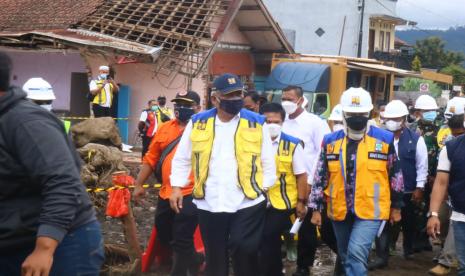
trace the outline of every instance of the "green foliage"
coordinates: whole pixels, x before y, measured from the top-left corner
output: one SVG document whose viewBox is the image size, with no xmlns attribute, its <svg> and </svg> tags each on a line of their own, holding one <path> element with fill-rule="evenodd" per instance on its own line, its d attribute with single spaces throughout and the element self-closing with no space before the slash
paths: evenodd
<svg viewBox="0 0 465 276">
<path fill-rule="evenodd" d="M 442 90 L 434 81 L 421 79 L 417 78 L 405 78 L 403 83 L 401 87 L 401 91 L 406 91 L 410 92 L 419 91 L 420 89 L 420 84 L 423 83 L 428 83 L 429 85 L 429 90 L 434 97 L 437 97 L 441 95 L 442 91 Z"/>
<path fill-rule="evenodd" d="M 449 51 L 445 50 L 445 42 L 438 37 L 428 37 L 427 39 L 416 41 L 415 51 L 421 62 L 423 67 L 430 68 L 441 69 L 450 65 L 459 64 L 465 60 L 465 57 L 463 53 Z"/>
<path fill-rule="evenodd" d="M 422 68 L 421 62 L 418 56 L 415 56 L 414 60 L 412 62 L 412 70 L 418 72 L 422 71 L 421 70 L 421 66 Z"/>
<path fill-rule="evenodd" d="M 463 66 L 455 65 L 449 65 L 441 70 L 440 72 L 445 74 L 453 76 L 453 78 L 454 84 L 461 85 L 465 85 L 465 68 L 461 67 Z"/>
</svg>

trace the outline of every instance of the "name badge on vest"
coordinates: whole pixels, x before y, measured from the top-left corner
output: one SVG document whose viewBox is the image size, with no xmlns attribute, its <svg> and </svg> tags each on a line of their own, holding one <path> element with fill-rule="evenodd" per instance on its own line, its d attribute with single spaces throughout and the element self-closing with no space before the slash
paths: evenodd
<svg viewBox="0 0 465 276">
<path fill-rule="evenodd" d="M 368 154 L 368 158 L 371 159 L 386 161 L 388 160 L 388 155 L 383 153 L 375 152 L 369 152 Z"/>
<path fill-rule="evenodd" d="M 205 121 L 200 121 L 197 125 L 197 129 L 200 130 L 205 130 L 206 128 L 207 122 Z"/>
<path fill-rule="evenodd" d="M 328 161 L 334 161 L 339 160 L 339 154 L 327 154 L 326 158 L 327 158 Z"/>
<path fill-rule="evenodd" d="M 377 140 L 375 146 L 375 151 L 377 152 L 381 152 L 382 150 L 382 142 L 379 140 Z"/>
</svg>

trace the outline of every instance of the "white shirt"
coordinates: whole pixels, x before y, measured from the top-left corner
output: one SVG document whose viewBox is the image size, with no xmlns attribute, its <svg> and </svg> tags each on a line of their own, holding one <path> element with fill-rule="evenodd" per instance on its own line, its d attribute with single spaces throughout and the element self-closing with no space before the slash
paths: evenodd
<svg viewBox="0 0 465 276">
<path fill-rule="evenodd" d="M 298 144 L 295 149 L 293 156 L 293 173 L 294 175 L 298 175 L 302 174 L 306 172 L 305 159 L 304 154 L 304 150 L 301 144 Z M 277 153 L 278 152 L 281 135 L 280 135 L 274 140 L 272 140 L 272 145 L 275 153 Z"/>
<path fill-rule="evenodd" d="M 215 213 L 220 212 L 234 213 L 241 209 L 253 206 L 265 200 L 263 195 L 254 200 L 247 199 L 241 189 L 238 182 L 238 166 L 235 154 L 235 134 L 240 118 L 238 115 L 228 122 L 222 122 L 217 116 L 215 122 L 215 134 L 209 166 L 209 173 L 205 185 L 205 199 L 193 199 L 199 209 Z M 190 121 L 185 129 L 172 162 L 171 183 L 172 187 L 183 187 L 187 184 L 191 169 L 191 159 L 192 143 L 190 137 L 192 129 L 192 121 Z M 275 157 L 267 125 L 265 124 L 262 132 L 263 138 L 261 154 L 261 158 L 263 173 L 263 188 L 266 189 L 274 185 L 276 178 L 276 172 Z"/>
<path fill-rule="evenodd" d="M 312 184 L 316 165 L 321 149 L 322 142 L 325 135 L 331 132 L 327 123 L 317 116 L 306 111 L 305 111 L 294 119 L 290 119 L 287 115 L 284 122 L 282 131 L 303 141 L 304 145 L 305 163 L 308 176 L 308 184 Z"/>
<path fill-rule="evenodd" d="M 421 188 L 423 189 L 427 180 L 428 172 L 428 153 L 426 144 L 423 137 L 420 136 L 417 143 L 416 148 L 415 164 L 417 177 L 416 178 L 417 185 L 416 186 L 417 188 Z M 394 145 L 396 152 L 396 153 L 399 157 L 398 148 L 399 139 L 394 139 Z"/>
<path fill-rule="evenodd" d="M 451 163 L 448 157 L 447 149 L 445 148 L 448 146 L 444 146 L 439 154 L 437 171 L 449 172 L 451 167 Z M 452 211 L 451 220 L 456 221 L 465 222 L 465 214 L 454 211 Z"/>
<path fill-rule="evenodd" d="M 112 94 L 111 87 L 110 83 L 106 83 L 108 84 L 105 84 L 104 88 L 106 96 L 106 101 L 99 104 L 100 106 L 105 107 L 111 107 L 111 100 Z M 98 89 L 97 80 L 92 80 L 89 85 L 89 89 L 92 90 Z M 99 97 L 100 90 L 96 95 L 95 97 Z M 100 76 L 99 79 L 100 81 Z"/>
</svg>

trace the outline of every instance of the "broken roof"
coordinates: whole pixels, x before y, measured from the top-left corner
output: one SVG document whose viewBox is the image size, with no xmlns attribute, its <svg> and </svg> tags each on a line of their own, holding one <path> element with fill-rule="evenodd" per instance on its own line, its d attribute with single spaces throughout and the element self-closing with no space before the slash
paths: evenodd
<svg viewBox="0 0 465 276">
<path fill-rule="evenodd" d="M 0 0 L 0 45 L 14 47 L 33 48 L 60 48 L 73 47 L 93 51 L 124 55 L 144 60 L 147 55 L 153 57 L 160 49 L 160 55 L 155 65 L 156 71 L 170 75 L 176 72 L 196 77 L 201 71 L 219 42 L 223 33 L 235 19 L 242 26 L 242 30 L 250 41 L 252 48 L 262 50 L 289 52 L 293 51 L 276 22 L 272 19 L 261 0 L 125 0 L 56 0 L 52 1 L 38 0 Z"/>
</svg>

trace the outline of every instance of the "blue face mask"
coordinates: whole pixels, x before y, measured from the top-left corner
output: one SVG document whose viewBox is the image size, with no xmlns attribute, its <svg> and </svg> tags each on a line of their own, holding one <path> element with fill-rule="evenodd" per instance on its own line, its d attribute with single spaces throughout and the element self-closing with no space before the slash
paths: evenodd
<svg viewBox="0 0 465 276">
<path fill-rule="evenodd" d="M 427 121 L 434 122 L 434 120 L 435 120 L 437 116 L 437 112 L 435 111 L 428 111 L 423 113 L 423 119 Z"/>
<path fill-rule="evenodd" d="M 155 106 L 151 106 L 151 110 L 154 111 L 156 111 L 160 108 L 158 106 L 154 105 Z"/>
</svg>

